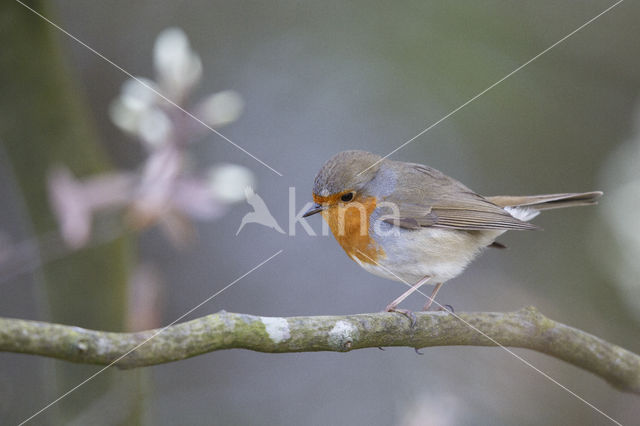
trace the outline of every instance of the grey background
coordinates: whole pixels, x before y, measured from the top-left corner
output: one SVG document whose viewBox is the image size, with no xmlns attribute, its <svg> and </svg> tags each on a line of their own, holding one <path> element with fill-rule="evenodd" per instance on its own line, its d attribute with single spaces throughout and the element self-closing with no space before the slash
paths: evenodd
<svg viewBox="0 0 640 426">
<path fill-rule="evenodd" d="M 213 134 L 193 148 L 201 164 L 223 161 L 243 164 L 256 174 L 259 192 L 285 230 L 288 216 L 288 186 L 297 188 L 297 210 L 310 199 L 313 177 L 323 162 L 340 149 L 360 149 L 385 154 L 611 5 L 602 1 L 566 1 L 342 2 L 80 1 L 55 1 L 51 16 L 60 25 L 135 75 L 152 76 L 151 51 L 156 34 L 170 25 L 183 28 L 202 57 L 205 73 L 199 94 L 234 88 L 247 102 L 244 115 L 221 132 L 284 174 L 281 178 Z M 496 348 L 429 348 L 422 357 L 405 348 L 359 350 L 348 354 L 318 353 L 271 355 L 235 350 L 214 353 L 151 369 L 145 417 L 149 424 L 559 424 L 606 424 L 605 418 L 504 351 Z M 483 195 L 601 190 L 605 159 L 630 135 L 640 84 L 638 47 L 640 6 L 625 2 L 394 155 L 394 159 L 426 163 L 458 179 Z M 378 311 L 404 290 L 403 285 L 370 275 L 348 259 L 332 237 L 310 237 L 298 226 L 295 238 L 253 224 L 234 236 L 247 205 L 240 204 L 220 221 L 198 225 L 198 242 L 178 252 L 156 231 L 145 232 L 140 241 L 141 258 L 160 266 L 165 284 L 164 323 L 171 321 L 278 250 L 285 252 L 188 317 L 195 318 L 221 309 L 263 315 L 323 315 Z M 640 353 L 639 324 L 620 297 L 604 263 L 614 241 L 593 239 L 594 231 L 605 227 L 597 207 L 551 212 L 535 220 L 545 232 L 513 232 L 501 238 L 510 250 L 488 251 L 463 274 L 445 285 L 438 299 L 462 311 L 508 311 L 532 304 L 549 316 Z M 109 122 L 106 109 L 127 76 L 61 35 L 73 71 L 85 91 L 106 148 L 119 167 L 134 168 L 141 160 L 141 151 Z M 633 424 L 640 415 L 638 397 L 619 392 L 590 374 L 535 352 L 514 351 L 622 423 Z M 52 361 L 3 354 L 0 412 L 10 424 L 24 418 L 48 402 L 40 384 Z M 2 283 L 2 315 L 45 319 L 47 309 L 39 307 L 37 274 Z M 16 228 L 20 215 L 19 196 L 3 176 L 0 192 L 11 201 L 2 213 L 3 226 Z M 113 424 L 123 406 L 117 401 L 103 403 L 91 424 Z M 406 306 L 417 310 L 425 302 L 418 296 L 408 299 Z M 320 217 L 309 221 L 320 232 Z M 79 392 L 92 393 L 93 382 Z M 48 424 L 46 415 L 35 423 Z"/>
</svg>

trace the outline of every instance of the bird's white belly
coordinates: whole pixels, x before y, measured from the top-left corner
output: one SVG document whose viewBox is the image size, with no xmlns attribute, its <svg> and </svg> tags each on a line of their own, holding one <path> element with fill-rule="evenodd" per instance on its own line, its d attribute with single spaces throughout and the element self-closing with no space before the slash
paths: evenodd
<svg viewBox="0 0 640 426">
<path fill-rule="evenodd" d="M 397 228 L 387 235 L 376 235 L 375 239 L 382 244 L 385 254 L 377 260 L 377 265 L 358 262 L 365 269 L 374 274 L 397 281 L 402 281 L 412 284 L 428 275 L 432 277 L 428 284 L 444 282 L 460 274 L 473 259 L 486 247 L 505 231 L 500 230 L 480 231 L 462 231 L 439 228 L 426 228 L 412 230 Z"/>
</svg>

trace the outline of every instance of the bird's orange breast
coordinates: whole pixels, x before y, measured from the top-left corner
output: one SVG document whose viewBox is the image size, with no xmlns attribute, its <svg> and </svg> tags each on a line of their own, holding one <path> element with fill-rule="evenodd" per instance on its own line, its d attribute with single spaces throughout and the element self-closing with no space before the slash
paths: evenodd
<svg viewBox="0 0 640 426">
<path fill-rule="evenodd" d="M 384 257 L 384 249 L 369 235 L 370 217 L 376 207 L 376 197 L 367 197 L 356 199 L 348 203 L 339 202 L 342 193 L 324 197 L 314 194 L 314 201 L 319 204 L 328 205 L 328 208 L 322 211 L 323 217 L 327 222 L 335 238 L 351 259 L 374 265 L 380 258 Z"/>
</svg>

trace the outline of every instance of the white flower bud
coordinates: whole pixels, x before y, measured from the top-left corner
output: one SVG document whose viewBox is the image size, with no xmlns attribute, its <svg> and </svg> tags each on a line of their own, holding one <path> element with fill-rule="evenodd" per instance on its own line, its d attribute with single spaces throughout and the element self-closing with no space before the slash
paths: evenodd
<svg viewBox="0 0 640 426">
<path fill-rule="evenodd" d="M 202 75 L 202 65 L 200 57 L 190 47 L 189 41 L 185 33 L 180 28 L 170 28 L 163 31 L 158 35 L 154 48 L 154 65 L 157 73 L 158 81 L 165 94 L 174 101 L 180 103 L 184 100 L 191 89 L 200 79 Z"/>
<path fill-rule="evenodd" d="M 121 94 L 110 106 L 109 111 L 110 118 L 117 127 L 126 132 L 139 136 L 140 121 L 143 116 L 156 108 L 157 103 L 160 98 L 153 90 L 159 90 L 154 82 L 145 78 L 138 77 L 137 79 L 129 79 L 122 85 Z"/>
<path fill-rule="evenodd" d="M 236 120 L 240 115 L 244 107 L 244 103 L 240 95 L 233 91 L 229 90 L 210 95 L 203 100 L 196 108 L 196 113 L 204 122 L 213 127 L 219 127 L 230 123 Z"/>
<path fill-rule="evenodd" d="M 255 182 L 252 172 L 248 169 L 242 166 L 233 164 L 220 164 L 211 168 L 209 172 L 209 186 L 216 199 L 229 204 L 238 202 L 245 199 L 244 191 L 246 187 L 253 187 Z"/>
</svg>

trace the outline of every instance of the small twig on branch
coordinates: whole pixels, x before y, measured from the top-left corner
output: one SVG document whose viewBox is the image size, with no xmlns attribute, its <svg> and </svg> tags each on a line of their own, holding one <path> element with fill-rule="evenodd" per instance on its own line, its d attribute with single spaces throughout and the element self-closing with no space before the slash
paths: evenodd
<svg viewBox="0 0 640 426">
<path fill-rule="evenodd" d="M 121 368 L 141 367 L 175 361 L 218 350 L 240 348 L 269 353 L 328 351 L 344 352 L 356 349 L 389 346 L 404 346 L 416 348 L 462 345 L 475 346 L 496 346 L 493 342 L 483 336 L 456 317 L 445 312 L 431 312 L 417 313 L 417 325 L 412 329 L 404 316 L 392 313 L 379 313 L 339 316 L 293 317 L 263 317 L 222 311 L 215 314 L 168 327 L 161 332 L 151 330 L 133 333 L 117 333 L 89 330 L 71 326 L 15 319 L 0 318 L 0 351 L 40 355 L 78 363 L 108 365 L 158 332 L 153 338 L 115 364 Z M 456 315 L 505 346 L 528 348 L 557 358 L 596 374 L 620 390 L 640 394 L 640 356 L 585 332 L 548 319 L 531 306 L 515 312 L 505 313 L 461 313 Z"/>
</svg>

